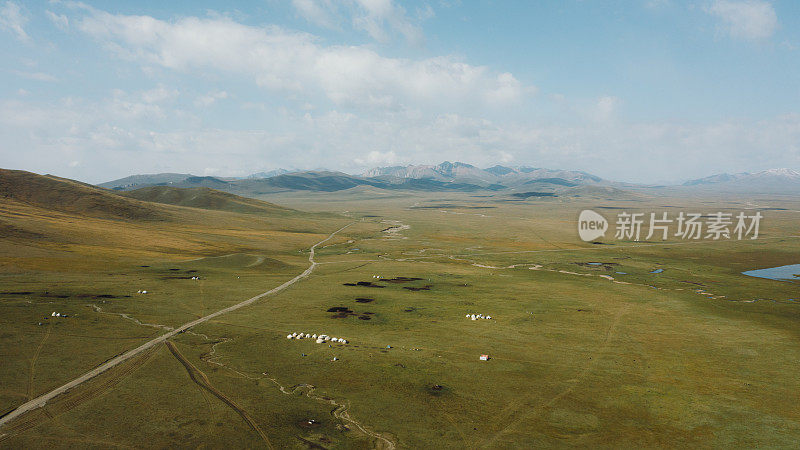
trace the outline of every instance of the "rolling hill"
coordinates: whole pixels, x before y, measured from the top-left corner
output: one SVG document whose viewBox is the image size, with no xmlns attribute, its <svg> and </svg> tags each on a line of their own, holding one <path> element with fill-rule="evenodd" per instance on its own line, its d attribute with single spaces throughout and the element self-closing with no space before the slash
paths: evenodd
<svg viewBox="0 0 800 450">
<path fill-rule="evenodd" d="M 135 189 L 141 187 L 156 185 L 167 185 L 177 183 L 194 176 L 190 174 L 166 173 L 160 173 L 158 174 L 145 174 L 133 175 L 120 179 L 98 184 L 99 187 L 117 190 L 124 190 Z"/>
<path fill-rule="evenodd" d="M 165 213 L 154 205 L 130 198 L 122 197 L 111 191 L 76 181 L 48 175 L 41 175 L 25 171 L 0 169 L 0 199 L 27 204 L 44 209 L 93 217 L 136 220 L 156 220 L 165 218 Z"/>
<path fill-rule="evenodd" d="M 205 187 L 185 188 L 178 188 L 170 186 L 153 186 L 119 193 L 122 196 L 150 202 L 213 210 L 228 211 L 242 213 L 255 214 L 285 212 L 293 210 L 270 203 L 254 199 L 239 196 Z"/>
</svg>

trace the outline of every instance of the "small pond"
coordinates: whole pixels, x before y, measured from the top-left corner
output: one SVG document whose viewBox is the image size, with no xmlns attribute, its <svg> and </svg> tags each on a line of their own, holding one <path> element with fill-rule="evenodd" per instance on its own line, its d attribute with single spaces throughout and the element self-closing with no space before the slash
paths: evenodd
<svg viewBox="0 0 800 450">
<path fill-rule="evenodd" d="M 790 265 L 786 265 L 777 267 L 754 270 L 742 272 L 742 274 L 754 277 L 785 281 L 800 281 L 800 264 L 794 264 Z"/>
</svg>

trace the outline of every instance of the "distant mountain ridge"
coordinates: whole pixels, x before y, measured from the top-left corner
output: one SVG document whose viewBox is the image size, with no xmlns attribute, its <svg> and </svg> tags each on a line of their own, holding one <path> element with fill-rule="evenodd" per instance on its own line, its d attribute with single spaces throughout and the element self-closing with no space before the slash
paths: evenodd
<svg viewBox="0 0 800 450">
<path fill-rule="evenodd" d="M 793 194 L 800 194 L 800 172 L 786 168 L 778 168 L 752 173 L 745 172 L 734 174 L 719 174 L 687 181 L 682 186 L 734 192 L 774 193 Z"/>
<path fill-rule="evenodd" d="M 151 186 L 167 186 L 179 188 L 189 188 L 206 187 L 243 195 L 256 195 L 288 190 L 297 190 L 331 192 L 349 189 L 359 186 L 367 186 L 390 190 L 443 191 L 465 191 L 490 190 L 494 191 L 519 187 L 529 188 L 525 183 L 535 183 L 537 189 L 551 190 L 560 187 L 600 183 L 603 179 L 584 172 L 524 167 L 513 167 L 495 166 L 484 170 L 467 163 L 446 161 L 437 165 L 415 165 L 374 168 L 359 176 L 325 170 L 291 172 L 284 169 L 254 174 L 245 178 L 202 177 L 188 174 L 170 174 L 134 175 L 122 179 L 103 183 L 98 186 L 116 190 L 131 190 Z"/>
<path fill-rule="evenodd" d="M 354 175 L 328 170 L 298 171 L 291 172 L 284 169 L 254 174 L 246 178 L 227 178 L 170 173 L 131 176 L 98 185 L 110 189 L 127 191 L 150 186 L 166 186 L 182 188 L 206 187 L 245 196 L 251 196 L 286 191 L 336 192 L 362 186 L 387 190 L 404 190 L 437 192 L 448 191 L 470 192 L 483 190 L 496 191 L 508 190 L 550 192 L 583 186 L 613 186 L 619 188 L 659 188 L 654 186 L 612 182 L 583 171 L 550 169 L 525 166 L 509 166 L 497 165 L 482 169 L 467 163 L 446 161 L 436 165 L 415 165 L 380 167 L 368 170 L 361 175 Z M 683 182 L 683 188 L 750 193 L 773 193 L 800 194 L 800 173 L 790 169 L 772 169 L 754 173 L 720 174 Z"/>
<path fill-rule="evenodd" d="M 246 179 L 251 179 L 268 178 L 285 174 L 293 172 L 293 171 L 288 170 L 281 168 L 273 170 L 259 172 L 247 176 Z"/>
<path fill-rule="evenodd" d="M 556 184 L 571 183 L 577 184 L 602 182 L 602 178 L 580 171 L 544 169 L 524 166 L 518 167 L 511 167 L 496 165 L 486 169 L 482 169 L 466 163 L 446 161 L 437 165 L 417 165 L 382 167 L 371 169 L 361 175 L 366 178 L 393 179 L 431 179 L 450 182 L 459 181 L 475 183 L 498 184 L 508 186 L 534 180 L 540 180 L 544 179 L 559 180 Z"/>
</svg>

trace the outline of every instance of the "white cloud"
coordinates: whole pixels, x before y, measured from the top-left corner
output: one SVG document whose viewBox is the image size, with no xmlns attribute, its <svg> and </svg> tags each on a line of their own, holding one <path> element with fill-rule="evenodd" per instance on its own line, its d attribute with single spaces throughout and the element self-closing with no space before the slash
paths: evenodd
<svg viewBox="0 0 800 450">
<path fill-rule="evenodd" d="M 399 162 L 399 158 L 394 151 L 381 152 L 372 150 L 364 158 L 355 158 L 354 161 L 357 165 L 362 166 L 374 167 L 397 164 Z"/>
<path fill-rule="evenodd" d="M 212 105 L 218 100 L 220 100 L 228 98 L 228 93 L 225 91 L 215 91 L 207 93 L 206 95 L 197 97 L 194 104 L 199 107 L 207 107 Z"/>
<path fill-rule="evenodd" d="M 179 91 L 175 89 L 169 89 L 162 85 L 160 85 L 153 89 L 142 92 L 141 97 L 143 102 L 151 104 L 156 103 L 160 103 L 172 100 L 178 97 Z"/>
<path fill-rule="evenodd" d="M 735 38 L 751 40 L 761 40 L 771 37 L 777 28 L 778 24 L 777 16 L 773 7 L 769 2 L 762 0 L 715 0 L 705 9 L 708 13 L 720 19 L 723 23 L 727 32 Z"/>
<path fill-rule="evenodd" d="M 26 78 L 31 80 L 47 82 L 53 82 L 58 81 L 56 77 L 50 74 L 42 72 L 33 72 L 17 71 L 13 71 L 13 73 L 21 77 Z"/>
<path fill-rule="evenodd" d="M 400 33 L 411 43 L 419 45 L 424 41 L 424 35 L 420 27 L 412 22 L 408 17 L 404 8 L 396 4 L 391 0 L 356 0 L 356 4 L 360 7 L 360 11 L 354 15 L 353 20 L 354 27 L 365 31 L 372 37 L 380 42 L 387 42 L 390 38 L 387 29 Z"/>
<path fill-rule="evenodd" d="M 502 163 L 509 163 L 513 161 L 514 160 L 514 156 L 510 153 L 505 151 L 499 151 L 498 154 L 498 161 Z"/>
<path fill-rule="evenodd" d="M 45 13 L 49 20 L 60 29 L 65 30 L 69 27 L 69 20 L 67 16 L 60 14 L 56 14 L 51 11 L 47 10 L 46 9 Z"/>
<path fill-rule="evenodd" d="M 169 22 L 146 16 L 117 15 L 91 10 L 90 14 L 78 20 L 78 28 L 98 39 L 121 56 L 142 62 L 146 65 L 158 65 L 179 71 L 206 70 L 210 69 L 224 73 L 249 76 L 259 85 L 269 89 L 311 97 L 321 93 L 336 104 L 390 108 L 421 102 L 430 105 L 446 105 L 470 103 L 490 104 L 514 101 L 531 90 L 508 73 L 494 74 L 488 67 L 471 65 L 449 56 L 445 56 L 416 60 L 384 57 L 369 48 L 361 46 L 324 46 L 312 35 L 288 31 L 277 27 L 257 27 L 244 25 L 227 18 L 184 18 Z M 384 10 L 372 5 L 381 14 Z"/>
<path fill-rule="evenodd" d="M 41 104 L 19 99 L 0 101 L 0 132 L 4 137 L 4 151 L 0 153 L 0 167 L 28 168 L 98 182 L 139 172 L 200 172 L 212 167 L 218 175 L 248 175 L 256 165 L 307 168 L 325 167 L 357 174 L 370 167 L 403 163 L 432 164 L 454 159 L 483 166 L 511 162 L 547 167 L 585 170 L 610 179 L 647 182 L 655 178 L 694 178 L 718 172 L 752 171 L 772 167 L 800 168 L 800 115 L 787 115 L 754 122 L 721 122 L 709 124 L 589 122 L 573 125 L 541 125 L 526 122 L 502 123 L 454 114 L 425 115 L 410 111 L 360 115 L 333 111 L 312 116 L 306 112 L 288 112 L 268 129 L 238 129 L 210 128 L 172 106 L 143 103 L 140 93 L 115 92 L 111 98 L 90 102 L 69 99 Z M 80 165 L 69 169 L 70 161 L 81 161 Z M 164 126 L 165 119 L 178 121 Z M 752 154 L 759 154 L 758 162 L 753 161 Z"/>
<path fill-rule="evenodd" d="M 419 23 L 434 16 L 432 8 L 427 5 L 420 8 L 416 18 L 410 17 L 405 9 L 393 0 L 348 0 L 342 1 L 320 0 L 291 0 L 297 13 L 313 24 L 329 28 L 339 28 L 340 24 L 349 21 L 353 28 L 364 32 L 377 41 L 385 43 L 391 40 L 394 34 L 399 34 L 412 44 L 419 45 L 424 41 L 424 34 Z"/>
<path fill-rule="evenodd" d="M 24 28 L 25 24 L 28 22 L 28 18 L 24 16 L 19 5 L 10 1 L 6 1 L 0 8 L 0 29 L 13 32 L 20 41 L 27 41 L 30 39 Z"/>
<path fill-rule="evenodd" d="M 671 5 L 671 1 L 669 0 L 647 0 L 645 3 L 645 7 L 647 8 L 656 10 L 661 9 L 667 7 Z"/>
<path fill-rule="evenodd" d="M 620 101 L 617 97 L 611 96 L 602 96 L 597 100 L 592 112 L 593 119 L 601 122 L 605 122 L 611 120 L 615 114 Z"/>
<path fill-rule="evenodd" d="M 327 28 L 336 28 L 338 19 L 335 16 L 335 5 L 328 0 L 292 0 L 292 6 L 296 9 L 297 13 L 311 23 Z"/>
<path fill-rule="evenodd" d="M 520 100 L 526 95 L 535 95 L 539 90 L 534 86 L 525 86 L 510 73 L 506 72 L 496 76 L 496 86 L 484 95 L 488 102 L 494 104 L 503 104 L 512 103 Z"/>
</svg>

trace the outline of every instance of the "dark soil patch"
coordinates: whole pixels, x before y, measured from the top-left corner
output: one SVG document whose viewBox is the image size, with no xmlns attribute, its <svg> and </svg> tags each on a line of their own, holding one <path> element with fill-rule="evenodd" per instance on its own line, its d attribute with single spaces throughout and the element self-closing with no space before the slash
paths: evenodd
<svg viewBox="0 0 800 450">
<path fill-rule="evenodd" d="M 360 286 L 367 287 L 384 288 L 384 286 L 374 284 L 374 283 L 366 281 L 360 281 L 356 283 L 343 283 L 343 285 L 348 286 Z"/>
<path fill-rule="evenodd" d="M 48 292 L 46 292 L 41 296 L 49 298 L 58 298 L 63 299 L 71 297 L 69 295 L 61 294 L 52 294 Z"/>
<path fill-rule="evenodd" d="M 427 285 L 420 287 L 406 286 L 402 288 L 405 289 L 412 291 L 424 291 L 422 290 L 428 291 L 433 286 L 431 285 Z"/>
<path fill-rule="evenodd" d="M 171 268 L 168 270 L 173 271 L 178 271 L 181 269 L 177 268 Z"/>
<path fill-rule="evenodd" d="M 374 301 L 374 299 L 370 298 L 356 298 L 355 301 L 359 303 L 370 303 Z"/>
<path fill-rule="evenodd" d="M 100 298 L 105 299 L 128 298 L 132 297 L 129 295 L 124 295 L 100 294 L 96 295 L 88 294 L 78 294 L 74 297 L 81 298 L 90 298 L 98 299 Z"/>
<path fill-rule="evenodd" d="M 417 309 L 414 307 L 409 307 L 405 309 L 404 308 L 404 312 L 415 312 Z"/>
<path fill-rule="evenodd" d="M 396 278 L 384 279 L 379 280 L 391 283 L 404 283 L 414 281 L 422 280 L 422 278 L 410 277 L 394 277 Z"/>
<path fill-rule="evenodd" d="M 342 306 L 337 307 L 332 307 L 327 310 L 327 312 L 332 312 L 337 313 L 329 317 L 335 319 L 339 319 L 346 318 L 352 316 L 356 316 L 357 314 L 349 308 Z"/>
<path fill-rule="evenodd" d="M 33 294 L 33 292 L 27 291 L 9 291 L 5 292 L 0 292 L 0 294 L 5 295 L 29 295 Z"/>
<path fill-rule="evenodd" d="M 161 278 L 166 280 L 173 279 L 191 279 L 194 277 L 188 276 L 166 276 Z"/>
<path fill-rule="evenodd" d="M 140 267 L 144 268 L 148 268 L 151 266 L 147 265 L 142 265 Z"/>
<path fill-rule="evenodd" d="M 366 315 L 362 315 L 358 317 L 361 320 L 371 320 L 371 316 Z"/>
</svg>

